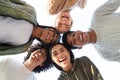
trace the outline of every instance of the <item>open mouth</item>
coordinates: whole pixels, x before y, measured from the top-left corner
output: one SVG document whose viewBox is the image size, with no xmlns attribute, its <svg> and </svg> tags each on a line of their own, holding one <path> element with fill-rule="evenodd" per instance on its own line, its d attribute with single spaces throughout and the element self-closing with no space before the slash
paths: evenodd
<svg viewBox="0 0 120 80">
<path fill-rule="evenodd" d="M 63 15 L 62 18 L 68 19 L 70 18 L 66 15 Z"/>
<path fill-rule="evenodd" d="M 81 42 L 85 42 L 86 40 L 85 34 L 84 33 L 79 35 L 78 34 L 78 38 Z"/>
<path fill-rule="evenodd" d="M 79 36 L 80 41 L 83 42 L 83 35 L 81 33 Z"/>
<path fill-rule="evenodd" d="M 60 63 L 65 61 L 67 59 L 64 57 L 62 58 L 60 58 L 59 61 Z"/>
</svg>

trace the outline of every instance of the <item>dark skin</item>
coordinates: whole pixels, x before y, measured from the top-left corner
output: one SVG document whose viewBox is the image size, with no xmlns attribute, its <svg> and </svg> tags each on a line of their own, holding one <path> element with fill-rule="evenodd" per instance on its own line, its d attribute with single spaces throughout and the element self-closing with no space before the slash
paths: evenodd
<svg viewBox="0 0 120 80">
<path fill-rule="evenodd" d="M 90 31 L 85 32 L 79 31 L 75 31 L 70 34 L 68 34 L 67 39 L 67 43 L 68 41 L 69 45 L 75 46 L 80 48 L 86 44 L 93 43 L 93 44 L 96 43 L 97 38 L 96 34 L 93 29 L 88 30 Z"/>
<path fill-rule="evenodd" d="M 32 36 L 33 37 L 40 38 L 42 41 L 48 44 L 53 42 L 57 41 L 59 36 L 58 35 L 53 29 L 48 28 L 46 29 L 47 28 L 36 27 L 33 29 Z"/>
</svg>

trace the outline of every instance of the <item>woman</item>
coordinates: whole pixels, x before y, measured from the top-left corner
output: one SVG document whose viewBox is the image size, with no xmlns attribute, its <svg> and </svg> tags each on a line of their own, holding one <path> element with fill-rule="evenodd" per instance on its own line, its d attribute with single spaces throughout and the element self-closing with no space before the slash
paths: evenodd
<svg viewBox="0 0 120 80">
<path fill-rule="evenodd" d="M 49 13 L 53 15 L 53 14 L 57 14 L 57 16 L 55 20 L 55 25 L 54 25 L 56 29 L 59 33 L 64 33 L 68 31 L 72 28 L 73 21 L 70 13 L 71 9 L 75 6 L 78 5 L 81 7 L 79 8 L 84 8 L 86 4 L 86 0 L 49 0 L 48 11 Z"/>
<path fill-rule="evenodd" d="M 91 26 L 89 30 L 85 32 L 78 30 L 80 31 L 70 31 L 68 32 L 63 35 L 63 43 L 67 45 L 67 44 L 72 47 L 80 48 L 87 44 L 93 44 L 94 46 L 101 56 L 107 60 L 111 61 L 115 61 L 120 62 L 120 22 L 119 24 L 120 18 L 120 14 L 115 12 L 120 6 L 120 0 L 109 0 L 106 2 L 95 11 L 92 21 Z"/>
<path fill-rule="evenodd" d="M 23 1 L 19 0 L 0 0 L 0 55 L 4 55 L 13 54 L 21 53 L 23 52 L 30 46 L 34 39 L 37 39 L 42 42 L 48 44 L 50 44 L 58 41 L 60 37 L 59 33 L 53 28 L 48 26 L 38 25 L 36 17 L 36 13 L 34 9 L 31 5 L 28 4 Z"/>
<path fill-rule="evenodd" d="M 75 59 L 74 60 L 74 56 L 72 52 L 68 46 L 67 47 L 63 44 L 61 43 L 58 43 L 54 44 L 51 46 L 49 54 L 53 63 L 57 69 L 61 71 L 61 73 L 58 79 L 59 80 L 103 80 L 103 79 L 99 71 L 89 58 L 85 57 L 85 56 Z"/>
<path fill-rule="evenodd" d="M 62 11 L 58 13 L 56 18 L 55 21 L 55 25 L 54 25 L 56 29 L 59 33 L 64 33 L 68 31 L 72 28 L 72 24 L 73 22 L 72 18 L 70 14 L 70 10 L 65 10 L 63 11 Z"/>
<path fill-rule="evenodd" d="M 45 71 L 51 67 L 52 67 L 50 63 L 49 62 L 49 58 L 47 58 L 48 53 L 46 47 L 42 45 L 38 44 L 37 45 L 31 46 L 27 51 L 28 53 L 26 57 L 25 58 L 24 63 L 11 58 L 10 57 L 0 56 L 0 74 L 1 78 L 0 79 L 3 80 L 37 80 L 34 75 L 33 72 L 38 73 L 42 72 L 40 71 Z"/>
</svg>

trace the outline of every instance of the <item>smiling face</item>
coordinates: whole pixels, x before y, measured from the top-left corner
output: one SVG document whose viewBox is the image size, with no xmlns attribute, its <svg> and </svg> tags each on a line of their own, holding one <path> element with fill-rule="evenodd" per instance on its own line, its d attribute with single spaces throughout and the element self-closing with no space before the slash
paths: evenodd
<svg viewBox="0 0 120 80">
<path fill-rule="evenodd" d="M 70 30 L 72 25 L 72 19 L 70 14 L 69 11 L 65 10 L 67 11 L 60 12 L 57 17 L 56 19 L 55 26 L 57 28 L 58 32 L 62 33 L 66 32 Z"/>
<path fill-rule="evenodd" d="M 28 60 L 32 63 L 30 64 L 34 64 L 36 66 L 42 66 L 43 62 L 45 62 L 47 53 L 45 50 L 46 49 L 40 48 L 42 49 L 38 49 L 31 53 L 30 58 Z"/>
<path fill-rule="evenodd" d="M 40 37 L 41 40 L 45 43 L 49 44 L 57 41 L 59 37 L 58 33 L 56 32 L 52 29 L 51 29 L 47 28 L 49 29 L 44 29 Z"/>
<path fill-rule="evenodd" d="M 71 64 L 72 64 L 70 60 L 70 53 L 68 51 L 63 45 L 58 44 L 56 45 L 52 48 L 51 54 L 52 60 L 52 61 L 62 68 L 62 69 L 66 71 L 71 70 Z"/>
<path fill-rule="evenodd" d="M 77 32 L 73 32 L 67 35 L 67 41 L 69 45 L 71 45 L 75 47 L 81 47 L 86 44 L 89 43 L 90 39 L 90 37 L 88 33 L 87 32 L 75 31 Z"/>
</svg>

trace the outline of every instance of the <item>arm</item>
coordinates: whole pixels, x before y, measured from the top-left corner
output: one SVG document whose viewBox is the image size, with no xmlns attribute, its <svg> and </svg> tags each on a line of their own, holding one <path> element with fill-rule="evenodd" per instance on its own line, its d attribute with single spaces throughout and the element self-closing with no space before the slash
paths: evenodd
<svg viewBox="0 0 120 80">
<path fill-rule="evenodd" d="M 13 46 L 0 44 L 0 55 L 10 55 L 17 54 L 25 52 L 32 43 L 33 40 L 31 40 L 31 41 L 24 45 L 20 46 Z"/>
<path fill-rule="evenodd" d="M 56 14 L 61 11 L 66 3 L 66 0 L 49 0 L 48 5 L 48 13 L 52 15 L 55 14 Z"/>
<path fill-rule="evenodd" d="M 84 71 L 86 74 L 84 75 L 88 76 L 88 78 L 87 76 L 88 80 L 90 79 L 91 80 L 103 80 L 103 79 L 98 69 L 90 59 L 86 57 L 82 57 L 83 63 Z"/>
<path fill-rule="evenodd" d="M 114 12 L 119 8 L 120 4 L 120 0 L 110 0 L 105 3 L 95 11 L 95 14 L 104 15 L 108 14 L 112 14 Z"/>
</svg>

